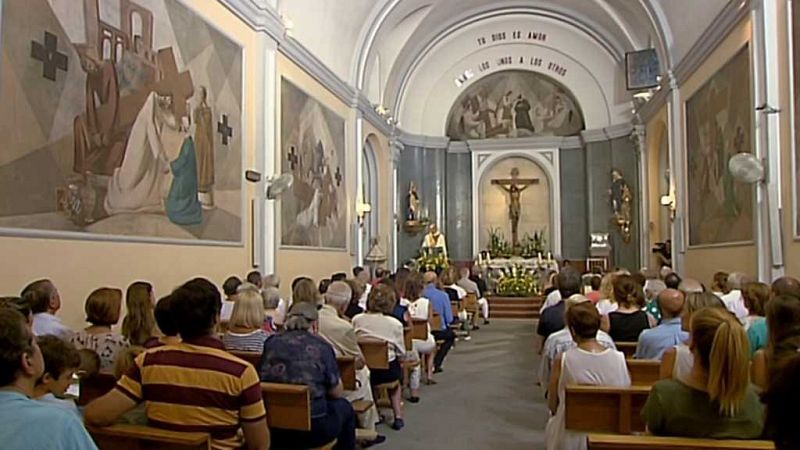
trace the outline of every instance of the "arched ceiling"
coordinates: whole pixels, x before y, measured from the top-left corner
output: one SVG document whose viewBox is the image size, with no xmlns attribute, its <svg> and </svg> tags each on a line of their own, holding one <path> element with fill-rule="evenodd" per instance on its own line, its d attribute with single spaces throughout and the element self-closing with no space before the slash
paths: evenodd
<svg viewBox="0 0 800 450">
<path fill-rule="evenodd" d="M 612 64 L 619 66 L 619 76 L 625 77 L 622 68 L 625 52 L 653 47 L 658 51 L 664 71 L 671 69 L 680 61 L 729 0 L 399 0 L 283 0 L 278 3 L 279 13 L 293 22 L 292 35 L 341 78 L 367 95 L 371 102 L 400 110 L 403 97 L 409 95 L 429 95 L 429 92 L 405 92 L 417 70 L 441 70 L 432 78 L 439 78 L 453 71 L 453 66 L 436 68 L 436 64 L 426 64 L 425 58 L 436 54 L 435 50 L 449 40 L 474 40 L 474 36 L 460 31 L 484 20 L 502 21 L 504 16 L 517 21 L 521 13 L 563 22 L 600 49 Z M 508 47 L 519 44 L 508 41 Z"/>
</svg>

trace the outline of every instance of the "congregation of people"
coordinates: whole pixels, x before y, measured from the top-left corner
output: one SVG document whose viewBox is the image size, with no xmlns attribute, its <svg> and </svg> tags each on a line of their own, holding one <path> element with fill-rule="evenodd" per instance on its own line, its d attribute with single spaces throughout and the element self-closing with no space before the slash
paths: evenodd
<svg viewBox="0 0 800 450">
<path fill-rule="evenodd" d="M 792 410 L 800 397 L 797 381 L 800 377 L 800 281 L 791 277 L 780 277 L 770 285 L 752 280 L 743 273 L 716 272 L 708 288 L 698 280 L 681 277 L 667 268 L 658 273 L 645 269 L 636 273 L 619 269 L 606 273 L 583 274 L 567 265 L 552 277 L 537 328 L 541 356 L 538 376 L 550 413 L 545 432 L 547 450 L 587 449 L 587 434 L 567 429 L 565 391 L 568 385 L 587 385 L 626 388 L 632 384 L 623 347 L 634 348 L 628 358 L 660 362 L 659 380 L 653 384 L 641 413 L 647 432 L 651 435 L 709 439 L 772 440 L 778 450 L 800 448 L 800 433 L 794 423 Z"/>
<path fill-rule="evenodd" d="M 336 449 L 366 448 L 384 442 L 387 437 L 376 432 L 382 424 L 400 432 L 404 427 L 405 402 L 419 403 L 423 396 L 421 385 L 433 385 L 457 339 L 469 340 L 469 333 L 480 326 L 459 307 L 469 293 L 477 297 L 484 324 L 488 324 L 488 304 L 484 298 L 486 286 L 478 274 L 452 268 L 441 273 L 421 273 L 402 268 L 395 273 L 380 269 L 371 277 L 369 271 L 357 266 L 350 277 L 344 271 L 318 282 L 304 276 L 292 280 L 290 298 L 281 297 L 279 276 L 251 272 L 243 280 L 233 275 L 221 283 L 221 289 L 205 278 L 193 278 L 158 299 L 153 284 L 137 280 L 125 290 L 105 286 L 88 293 L 84 306 L 87 327 L 76 330 L 67 327 L 58 314 L 63 302 L 53 281 L 42 279 L 26 285 L 18 296 L 0 297 L 0 441 L 2 448 L 97 449 L 89 430 L 121 423 L 146 426 L 164 430 L 209 432 L 213 449 L 290 449 L 317 448 L 334 441 Z M 310 398 L 310 432 L 269 427 L 261 383 L 308 385 Z M 79 408 L 73 390 L 98 374 L 114 375 L 116 386 Z M 361 345 L 364 341 L 386 343 L 389 368 L 370 368 Z M 356 388 L 345 391 L 337 357 L 351 357 L 355 363 Z M 387 415 L 379 413 L 377 386 L 389 386 Z M 411 324 L 424 324 L 426 338 L 416 335 L 407 346 Z M 245 353 L 261 354 L 256 365 L 240 356 Z M 356 413 L 353 404 L 365 400 L 368 407 Z M 357 429 L 369 432 L 357 441 Z"/>
</svg>

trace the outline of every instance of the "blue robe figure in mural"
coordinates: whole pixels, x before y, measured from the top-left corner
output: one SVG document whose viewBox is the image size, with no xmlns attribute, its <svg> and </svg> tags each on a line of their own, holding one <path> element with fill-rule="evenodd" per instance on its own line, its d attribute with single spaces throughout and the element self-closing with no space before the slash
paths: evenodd
<svg viewBox="0 0 800 450">
<path fill-rule="evenodd" d="M 170 163 L 170 167 L 173 174 L 173 178 L 165 206 L 167 215 L 171 222 L 180 225 L 197 225 L 202 223 L 202 208 L 198 196 L 198 181 L 196 156 L 194 143 L 191 137 L 186 137 L 181 148 L 179 157 Z"/>
</svg>

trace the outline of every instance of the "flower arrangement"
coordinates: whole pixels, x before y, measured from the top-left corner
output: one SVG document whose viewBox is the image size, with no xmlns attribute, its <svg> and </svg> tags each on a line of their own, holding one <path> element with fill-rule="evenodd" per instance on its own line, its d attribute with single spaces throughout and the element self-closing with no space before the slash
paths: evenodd
<svg viewBox="0 0 800 450">
<path fill-rule="evenodd" d="M 449 262 L 443 253 L 431 251 L 430 249 L 422 249 L 419 256 L 416 261 L 417 265 L 417 270 L 424 272 L 425 271 L 436 271 L 437 273 L 449 267 Z"/>
<path fill-rule="evenodd" d="M 489 228 L 489 237 L 490 239 L 488 251 L 493 257 L 506 258 L 512 256 L 513 252 L 511 243 L 505 239 L 505 236 L 501 233 L 499 228 Z"/>
<path fill-rule="evenodd" d="M 521 244 L 520 254 L 522 257 L 527 259 L 536 257 L 536 256 L 545 252 L 546 239 L 544 230 L 534 232 L 533 237 L 526 233 L 523 238 Z"/>
<path fill-rule="evenodd" d="M 527 297 L 536 295 L 541 291 L 541 287 L 537 278 L 533 271 L 518 265 L 514 265 L 509 268 L 502 269 L 500 278 L 497 285 L 497 294 L 501 296 L 512 297 Z"/>
</svg>

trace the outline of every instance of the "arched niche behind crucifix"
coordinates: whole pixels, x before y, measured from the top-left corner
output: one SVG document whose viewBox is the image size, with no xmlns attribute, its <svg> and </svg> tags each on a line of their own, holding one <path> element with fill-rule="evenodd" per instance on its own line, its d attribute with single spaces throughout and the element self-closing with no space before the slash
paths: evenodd
<svg viewBox="0 0 800 450">
<path fill-rule="evenodd" d="M 512 246 L 518 247 L 526 235 L 533 236 L 534 233 L 543 231 L 547 241 L 545 245 L 546 249 L 552 249 L 551 214 L 551 190 L 546 174 L 539 165 L 525 157 L 511 156 L 500 160 L 483 173 L 480 183 L 480 209 L 479 216 L 480 236 L 479 240 L 480 250 L 486 250 L 489 243 L 489 232 L 493 229 L 499 231 Z"/>
</svg>

